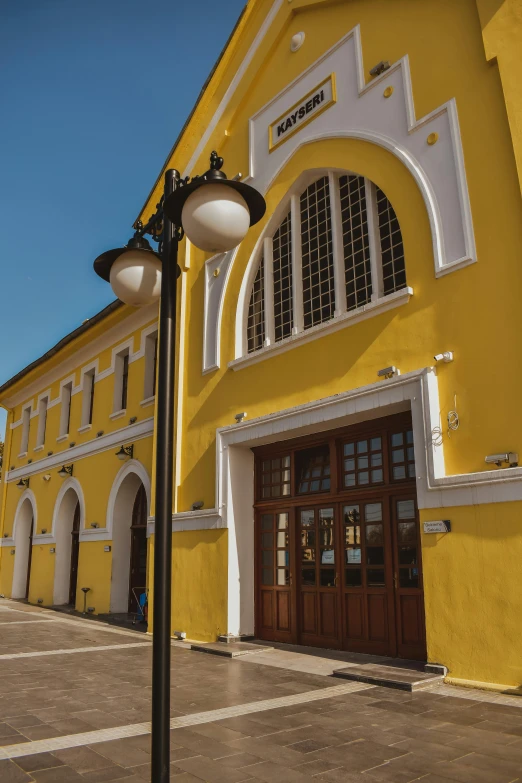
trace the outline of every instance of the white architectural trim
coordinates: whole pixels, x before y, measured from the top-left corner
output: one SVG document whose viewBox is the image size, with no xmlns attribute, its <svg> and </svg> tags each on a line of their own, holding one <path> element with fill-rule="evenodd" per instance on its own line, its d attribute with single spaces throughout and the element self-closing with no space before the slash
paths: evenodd
<svg viewBox="0 0 522 783">
<path fill-rule="evenodd" d="M 450 476 L 445 475 L 443 446 L 432 438 L 433 429 L 441 424 L 437 376 L 434 368 L 425 368 L 410 373 L 254 419 L 218 429 L 216 433 L 216 512 L 222 519 L 222 524 L 228 528 L 229 551 L 228 562 L 228 633 L 252 633 L 254 629 L 254 586 L 253 582 L 254 542 L 253 530 L 254 472 L 252 447 L 333 429 L 411 409 L 415 446 L 417 495 L 419 509 L 438 509 L 447 507 L 522 500 L 522 467 Z"/>
<path fill-rule="evenodd" d="M 318 324 L 308 329 L 294 334 L 278 342 L 231 361 L 228 366 L 234 370 L 238 370 L 289 350 L 297 345 L 301 345 L 348 326 L 353 325 L 374 316 L 408 303 L 414 291 L 410 286 L 400 290 L 362 306 L 354 310 L 346 311 L 324 323 Z"/>
<path fill-rule="evenodd" d="M 123 465 L 117 474 L 113 482 L 109 496 L 107 507 L 106 524 L 105 529 L 108 534 L 108 538 L 111 539 L 113 531 L 113 520 L 115 504 L 120 487 L 129 474 L 134 474 L 138 476 L 145 488 L 147 500 L 147 507 L 150 508 L 151 496 L 151 485 L 150 478 L 145 467 L 139 460 L 131 459 Z M 89 534 L 89 540 L 93 540 L 92 534 Z M 101 533 L 100 529 L 96 529 L 95 533 Z"/>
<path fill-rule="evenodd" d="M 23 503 L 28 499 L 32 505 L 33 515 L 33 531 L 37 531 L 37 507 L 36 498 L 33 491 L 29 488 L 26 488 L 19 498 L 16 509 L 13 522 L 13 527 L 10 538 L 2 538 L 2 546 L 13 546 L 16 538 L 16 532 L 17 524 Z"/>
<path fill-rule="evenodd" d="M 154 419 L 151 417 L 106 434 L 98 438 L 92 439 L 84 443 L 56 453 L 48 457 L 38 460 L 30 465 L 20 467 L 6 472 L 5 481 L 9 483 L 62 465 L 65 461 L 69 463 L 92 456 L 111 448 L 133 441 L 148 437 L 152 434 Z"/>
<path fill-rule="evenodd" d="M 80 434 L 82 434 L 91 430 L 92 428 L 92 424 L 87 424 L 78 428 L 77 431 Z"/>
<path fill-rule="evenodd" d="M 122 409 L 109 414 L 109 419 L 111 420 L 115 420 L 123 417 L 126 415 L 127 411 L 126 409 Z"/>
<path fill-rule="evenodd" d="M 75 477 L 69 476 L 62 484 L 56 498 L 53 512 L 52 527 L 51 535 L 54 541 L 48 543 L 56 543 L 56 527 L 57 519 L 64 496 L 70 489 L 74 490 L 80 504 L 80 531 L 84 528 L 85 522 L 85 502 L 82 488 L 80 483 Z"/>
<path fill-rule="evenodd" d="M 140 401 L 140 407 L 144 407 L 155 404 L 155 399 L 156 399 L 155 395 Z"/>
<path fill-rule="evenodd" d="M 203 362 L 202 373 L 206 374 L 220 368 L 220 342 L 221 326 L 224 302 L 224 296 L 233 264 L 238 251 L 238 247 L 231 251 L 215 255 L 205 262 L 204 314 L 203 333 Z"/>
<path fill-rule="evenodd" d="M 226 528 L 226 522 L 216 509 L 207 509 L 205 510 L 189 511 L 176 513 L 172 515 L 172 532 L 194 531 L 198 530 L 221 529 Z M 155 516 L 149 516 L 147 523 L 147 537 L 154 535 L 155 527 Z"/>
</svg>

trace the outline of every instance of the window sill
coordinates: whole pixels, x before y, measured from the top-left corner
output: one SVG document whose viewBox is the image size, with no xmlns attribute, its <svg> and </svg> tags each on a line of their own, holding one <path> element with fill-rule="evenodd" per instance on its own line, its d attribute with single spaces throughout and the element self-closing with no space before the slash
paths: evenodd
<svg viewBox="0 0 522 783">
<path fill-rule="evenodd" d="M 77 432 L 80 434 L 87 432 L 92 429 L 92 424 L 86 424 L 88 425 L 84 425 L 78 428 Z"/>
<path fill-rule="evenodd" d="M 23 452 L 18 455 L 18 459 L 24 459 L 27 455 L 27 451 L 25 452 Z"/>
<path fill-rule="evenodd" d="M 69 437 L 69 433 L 66 433 L 56 438 L 56 442 L 58 442 L 58 443 L 66 441 Z"/>
<path fill-rule="evenodd" d="M 33 451 L 36 453 L 42 451 L 44 448 L 44 444 L 41 444 L 43 445 L 36 446 Z"/>
<path fill-rule="evenodd" d="M 127 412 L 126 409 L 121 409 L 123 410 L 116 411 L 113 413 L 109 415 L 109 420 L 113 420 L 121 418 L 125 416 Z"/>
<path fill-rule="evenodd" d="M 287 351 L 296 346 L 306 343 L 354 324 L 407 303 L 413 294 L 413 289 L 409 286 L 354 310 L 343 313 L 326 322 L 315 326 L 291 336 L 277 343 L 267 346 L 228 363 L 228 367 L 236 371 Z"/>
<path fill-rule="evenodd" d="M 154 404 L 155 402 L 155 395 L 144 399 L 140 402 L 140 406 L 143 407 Z"/>
</svg>

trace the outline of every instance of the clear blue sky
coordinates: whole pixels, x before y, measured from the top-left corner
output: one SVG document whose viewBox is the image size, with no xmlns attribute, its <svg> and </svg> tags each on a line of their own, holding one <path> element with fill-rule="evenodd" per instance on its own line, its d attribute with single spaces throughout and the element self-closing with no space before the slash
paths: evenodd
<svg viewBox="0 0 522 783">
<path fill-rule="evenodd" d="M 109 285 L 95 276 L 91 263 L 101 251 L 124 244 L 131 234 L 131 226 L 244 5 L 247 0 L 155 0 L 154 4 L 127 0 L 3 0 L 0 36 L 0 69 L 2 73 L 2 120 L 0 126 L 0 206 L 3 226 L 0 256 L 0 383 L 4 382 L 113 299 Z M 0 439 L 5 428 L 5 412 L 0 409 Z"/>
</svg>

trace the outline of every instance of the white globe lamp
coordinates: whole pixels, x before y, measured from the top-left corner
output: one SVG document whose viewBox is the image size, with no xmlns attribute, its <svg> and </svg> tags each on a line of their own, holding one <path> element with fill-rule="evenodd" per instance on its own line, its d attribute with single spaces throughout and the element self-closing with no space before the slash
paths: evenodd
<svg viewBox="0 0 522 783">
<path fill-rule="evenodd" d="M 205 251 L 213 253 L 229 251 L 239 245 L 247 233 L 250 225 L 250 214 L 246 201 L 239 192 L 224 184 L 208 184 L 200 187 L 192 192 L 185 202 L 182 211 L 182 225 L 186 235 L 192 244 Z"/>
<path fill-rule="evenodd" d="M 118 299 L 127 304 L 138 307 L 151 304 L 159 299 L 161 290 L 161 283 L 162 265 L 157 256 L 151 251 L 139 249 L 130 249 L 120 255 L 112 264 L 110 271 L 110 283 L 113 290 Z"/>
</svg>

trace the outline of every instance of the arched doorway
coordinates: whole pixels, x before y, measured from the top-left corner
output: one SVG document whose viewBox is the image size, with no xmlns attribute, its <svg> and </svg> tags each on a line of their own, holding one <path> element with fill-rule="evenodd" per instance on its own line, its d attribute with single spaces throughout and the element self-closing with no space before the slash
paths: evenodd
<svg viewBox="0 0 522 783">
<path fill-rule="evenodd" d="M 12 598 L 24 600 L 28 598 L 31 572 L 32 542 L 34 532 L 35 512 L 34 500 L 29 495 L 24 493 L 19 503 L 15 516 L 14 528 L 15 558 L 12 587 Z"/>
<path fill-rule="evenodd" d="M 56 501 L 53 528 L 56 541 L 56 554 L 53 599 L 53 605 L 75 605 L 79 557 L 79 537 L 81 522 L 81 503 L 76 485 L 69 484 L 63 486 Z"/>
<path fill-rule="evenodd" d="M 136 596 L 141 592 L 145 592 L 147 547 L 146 532 L 148 501 L 147 488 L 142 480 L 143 466 L 139 465 L 139 473 L 134 471 L 129 462 L 115 482 L 109 509 L 109 526 L 112 531 L 112 564 L 110 612 L 114 614 L 124 614 L 138 611 Z"/>
</svg>

